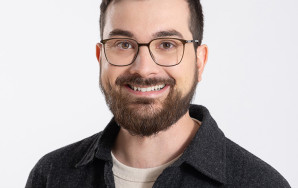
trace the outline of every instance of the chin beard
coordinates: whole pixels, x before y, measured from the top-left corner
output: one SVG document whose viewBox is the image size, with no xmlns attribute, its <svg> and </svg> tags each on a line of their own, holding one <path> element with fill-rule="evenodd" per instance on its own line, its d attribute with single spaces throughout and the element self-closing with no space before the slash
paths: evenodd
<svg viewBox="0 0 298 188">
<path fill-rule="evenodd" d="M 131 135 L 144 136 L 151 136 L 156 134 L 161 131 L 165 131 L 178 121 L 188 110 L 196 89 L 198 74 L 196 70 L 192 86 L 189 92 L 183 97 L 182 96 L 181 92 L 175 89 L 175 81 L 173 78 L 165 79 L 144 79 L 137 75 L 125 76 L 119 77 L 116 81 L 116 85 L 121 86 L 125 84 L 152 85 L 159 83 L 164 83 L 170 86 L 170 90 L 168 95 L 164 100 L 141 98 L 135 98 L 128 95 L 122 94 L 121 90 L 112 89 L 111 83 L 107 82 L 106 84 L 107 88 L 103 87 L 102 81 L 100 78 L 100 86 L 105 96 L 106 102 L 109 108 L 113 114 L 118 125 L 127 130 Z"/>
</svg>

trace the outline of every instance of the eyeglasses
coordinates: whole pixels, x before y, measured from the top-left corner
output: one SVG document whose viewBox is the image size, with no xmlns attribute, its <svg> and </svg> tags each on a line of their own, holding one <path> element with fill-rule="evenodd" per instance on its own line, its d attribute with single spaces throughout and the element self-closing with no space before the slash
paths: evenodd
<svg viewBox="0 0 298 188">
<path fill-rule="evenodd" d="M 135 40 L 130 38 L 111 38 L 109 39 L 101 40 L 101 42 L 104 46 L 104 50 L 105 56 L 107 60 L 111 65 L 118 66 L 127 66 L 132 64 L 135 60 L 137 58 L 140 46 L 147 46 L 150 54 L 154 62 L 160 66 L 169 67 L 177 65 L 182 61 L 184 53 L 185 44 L 190 43 L 198 43 L 200 40 L 186 40 L 175 38 L 157 38 L 152 40 L 148 43 L 139 43 Z"/>
</svg>

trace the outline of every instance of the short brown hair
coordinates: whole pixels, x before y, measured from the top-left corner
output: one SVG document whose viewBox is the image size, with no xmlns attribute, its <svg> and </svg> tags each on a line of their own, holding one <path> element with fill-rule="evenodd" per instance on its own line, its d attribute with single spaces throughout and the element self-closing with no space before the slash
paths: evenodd
<svg viewBox="0 0 298 188">
<path fill-rule="evenodd" d="M 204 19 L 204 17 L 200 0 L 185 0 L 188 2 L 188 6 L 190 11 L 189 26 L 189 28 L 192 34 L 193 38 L 194 39 L 199 40 L 199 43 L 194 43 L 195 50 L 199 45 L 201 45 L 203 37 Z M 106 12 L 108 5 L 114 0 L 102 0 L 102 2 L 100 6 L 100 35 L 102 40 L 103 38 L 103 29 L 105 25 L 105 20 Z"/>
</svg>

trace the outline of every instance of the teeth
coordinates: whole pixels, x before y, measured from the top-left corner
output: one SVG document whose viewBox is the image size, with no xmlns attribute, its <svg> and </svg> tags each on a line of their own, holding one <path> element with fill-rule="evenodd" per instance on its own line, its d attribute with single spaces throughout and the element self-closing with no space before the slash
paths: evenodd
<svg viewBox="0 0 298 188">
<path fill-rule="evenodd" d="M 147 92 L 152 91 L 158 91 L 165 87 L 165 84 L 161 84 L 163 85 L 158 85 L 145 88 L 138 87 L 129 85 L 130 87 L 131 88 L 135 91 Z"/>
</svg>

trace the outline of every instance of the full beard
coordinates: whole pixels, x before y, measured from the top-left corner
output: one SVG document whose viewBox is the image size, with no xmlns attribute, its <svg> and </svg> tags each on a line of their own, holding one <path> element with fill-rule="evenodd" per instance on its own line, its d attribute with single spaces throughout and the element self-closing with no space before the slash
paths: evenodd
<svg viewBox="0 0 298 188">
<path fill-rule="evenodd" d="M 108 81 L 106 84 L 107 88 L 102 87 L 104 86 L 100 78 L 100 86 L 105 96 L 106 102 L 114 117 L 117 124 L 128 131 L 132 135 L 143 136 L 151 136 L 156 134 L 161 131 L 165 131 L 178 121 L 188 110 L 196 89 L 197 84 L 198 72 L 196 69 L 192 85 L 190 90 L 183 98 L 181 91 L 175 90 L 175 81 L 173 78 L 165 79 L 144 79 L 137 75 L 124 76 L 120 77 L 116 80 L 116 85 L 120 86 L 124 86 L 124 84 L 137 84 L 146 86 L 150 86 L 162 83 L 169 85 L 170 89 L 168 96 L 163 100 L 158 99 L 138 98 L 123 94 L 121 89 L 117 90 L 112 88 L 111 84 Z"/>
</svg>

